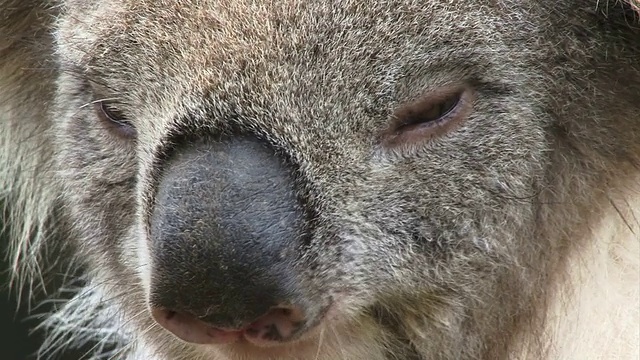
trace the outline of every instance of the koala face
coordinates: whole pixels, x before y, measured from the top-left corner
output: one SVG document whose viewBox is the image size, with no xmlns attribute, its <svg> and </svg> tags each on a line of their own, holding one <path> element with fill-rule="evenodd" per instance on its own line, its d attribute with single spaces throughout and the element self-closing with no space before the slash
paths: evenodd
<svg viewBox="0 0 640 360">
<path fill-rule="evenodd" d="M 603 117 L 602 103 L 622 109 L 609 117 L 613 121 L 636 111 L 628 95 L 639 89 L 637 56 L 640 43 L 616 28 L 600 29 L 582 1 L 363 1 L 200 1 L 66 0 L 56 28 L 56 42 L 60 73 L 55 103 L 56 170 L 64 188 L 66 205 L 79 239 L 77 246 L 94 279 L 111 297 L 147 355 L 171 359 L 441 359 L 502 358 L 518 334 L 536 329 L 536 304 L 545 300 L 549 274 L 561 260 L 566 246 L 559 240 L 579 219 L 576 214 L 585 189 L 596 187 L 589 172 L 565 166 L 594 148 L 583 169 L 599 164 L 611 146 L 603 141 L 588 143 L 597 133 L 570 122 L 580 117 L 585 125 Z M 610 95 L 604 85 L 633 74 L 636 82 L 625 92 Z M 621 44 L 597 70 L 592 50 Z M 570 129 L 582 142 L 565 139 Z M 614 71 L 623 63 L 629 71 Z"/>
</svg>

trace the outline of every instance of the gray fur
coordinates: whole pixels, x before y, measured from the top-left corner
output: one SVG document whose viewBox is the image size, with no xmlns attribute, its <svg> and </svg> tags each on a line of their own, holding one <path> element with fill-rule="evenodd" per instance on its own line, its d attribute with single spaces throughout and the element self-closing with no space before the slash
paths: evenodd
<svg viewBox="0 0 640 360">
<path fill-rule="evenodd" d="M 587 0 L 468 1 L 404 0 L 377 1 L 119 0 L 92 2 L 81 0 L 0 0 L 0 200 L 4 205 L 18 285 L 38 284 L 47 249 L 70 247 L 87 280 L 85 288 L 45 322 L 53 331 L 43 350 L 43 359 L 65 347 L 97 339 L 94 358 L 210 359 L 201 347 L 187 346 L 154 324 L 147 310 L 149 263 L 143 263 L 149 219 L 163 159 L 184 138 L 242 132 L 264 138 L 296 164 L 301 195 L 316 214 L 314 230 L 296 265 L 301 284 L 313 294 L 340 300 L 339 321 L 326 329 L 325 342 L 317 345 L 317 359 L 509 359 L 526 343 L 532 359 L 544 358 L 551 344 L 543 332 L 547 307 L 571 253 L 585 246 L 587 225 L 600 218 L 637 178 L 640 154 L 640 31 L 630 4 Z M 459 128 L 431 141 L 390 149 L 379 142 L 395 110 L 433 90 L 463 82 L 476 89 L 473 111 Z M 116 137 L 98 121 L 90 104 L 98 97 L 114 98 L 139 132 L 135 140 Z M 227 347 L 209 353 L 215 359 L 237 359 Z M 102 347 L 115 346 L 116 356 Z"/>
</svg>

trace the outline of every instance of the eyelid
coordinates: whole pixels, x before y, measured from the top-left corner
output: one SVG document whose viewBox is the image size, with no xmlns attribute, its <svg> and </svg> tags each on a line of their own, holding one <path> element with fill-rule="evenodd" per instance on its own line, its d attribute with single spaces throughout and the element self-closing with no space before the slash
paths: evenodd
<svg viewBox="0 0 640 360">
<path fill-rule="evenodd" d="M 454 131 L 468 117 L 472 110 L 475 97 L 475 91 L 470 86 L 457 86 L 444 88 L 401 106 L 394 114 L 387 129 L 382 133 L 381 144 L 383 148 L 390 150 L 412 149 L 419 146 L 424 145 L 433 139 Z M 453 95 L 458 97 L 454 106 L 436 119 L 432 120 L 420 121 L 420 115 L 431 108 L 449 100 Z"/>
<path fill-rule="evenodd" d="M 92 102 L 93 104 L 94 110 L 99 120 L 107 130 L 115 134 L 120 137 L 129 139 L 137 137 L 137 130 L 133 125 L 120 111 L 116 106 L 111 109 L 107 108 L 109 100 L 104 99 L 100 99 Z"/>
<path fill-rule="evenodd" d="M 399 133 L 405 128 L 413 126 L 437 126 L 437 123 L 445 121 L 456 114 L 460 109 L 461 102 L 463 101 L 463 95 L 461 91 L 447 96 L 443 96 L 440 98 L 435 100 L 431 100 L 426 104 L 422 104 L 421 111 L 412 111 L 404 108 L 405 113 L 398 114 L 394 116 L 396 132 Z M 444 104 L 448 105 L 446 109 L 435 118 L 431 119 L 424 119 L 422 114 L 426 111 L 432 111 L 435 107 L 440 107 Z M 447 104 L 451 101 L 451 105 Z"/>
</svg>

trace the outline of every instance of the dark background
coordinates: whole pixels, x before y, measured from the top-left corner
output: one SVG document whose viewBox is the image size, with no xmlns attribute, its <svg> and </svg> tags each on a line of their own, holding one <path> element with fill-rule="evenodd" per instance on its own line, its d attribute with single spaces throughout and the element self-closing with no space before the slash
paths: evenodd
<svg viewBox="0 0 640 360">
<path fill-rule="evenodd" d="M 0 283 L 3 287 L 0 291 L 0 359 L 5 360 L 15 360 L 34 359 L 37 357 L 29 355 L 35 354 L 41 341 L 41 334 L 33 334 L 33 336 L 29 336 L 30 331 L 39 323 L 35 319 L 27 320 L 27 307 L 25 301 L 18 312 L 17 294 L 8 288 L 10 275 L 8 270 L 9 264 L 5 255 L 1 263 L 3 269 L 0 279 Z M 3 255 L 6 254 L 6 249 L 7 239 L 0 239 L 2 245 Z"/>
<path fill-rule="evenodd" d="M 9 288 L 10 273 L 9 271 L 10 265 L 6 255 L 8 242 L 7 237 L 0 234 L 0 248 L 2 257 L 0 263 L 0 360 L 35 360 L 37 351 L 43 339 L 43 332 L 33 332 L 40 320 L 32 316 L 27 313 L 28 308 L 26 299 L 22 298 L 22 304 L 18 307 L 16 290 Z M 87 349 L 72 352 L 68 352 L 54 358 L 45 358 L 40 360 L 81 360 Z M 39 314 L 46 310 L 46 307 L 34 308 L 38 301 L 37 299 L 35 304 L 32 303 L 32 314 Z M 1 221 L 0 223 L 0 231 L 3 227 Z M 41 296 L 39 300 L 44 299 Z"/>
</svg>

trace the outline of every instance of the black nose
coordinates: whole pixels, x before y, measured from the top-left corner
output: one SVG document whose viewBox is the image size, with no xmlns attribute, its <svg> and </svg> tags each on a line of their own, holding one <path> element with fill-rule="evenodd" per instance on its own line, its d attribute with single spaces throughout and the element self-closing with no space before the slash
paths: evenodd
<svg viewBox="0 0 640 360">
<path fill-rule="evenodd" d="M 201 142 L 177 150 L 167 162 L 160 180 L 150 223 L 150 250 L 152 261 L 151 306 L 181 313 L 188 313 L 213 326 L 225 329 L 241 329 L 278 307 L 293 305 L 298 292 L 293 266 L 296 260 L 296 249 L 305 233 L 306 215 L 297 197 L 291 167 L 268 145 L 250 136 L 217 141 Z"/>
</svg>

